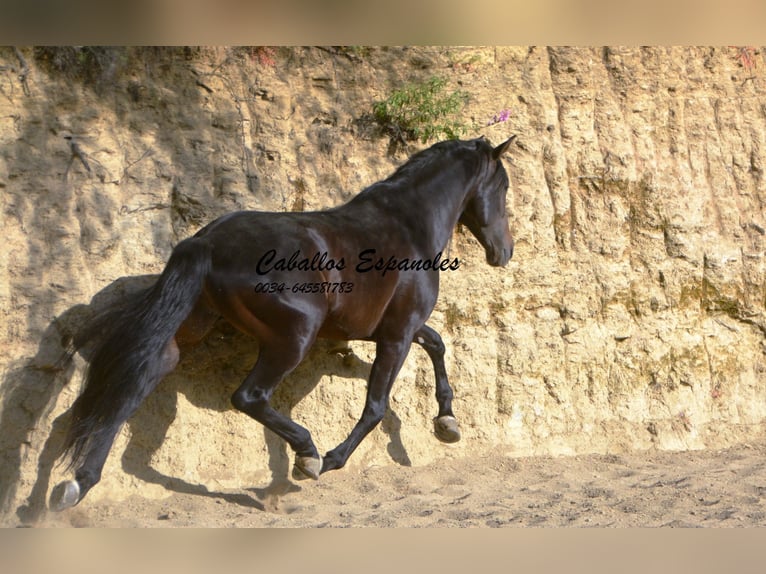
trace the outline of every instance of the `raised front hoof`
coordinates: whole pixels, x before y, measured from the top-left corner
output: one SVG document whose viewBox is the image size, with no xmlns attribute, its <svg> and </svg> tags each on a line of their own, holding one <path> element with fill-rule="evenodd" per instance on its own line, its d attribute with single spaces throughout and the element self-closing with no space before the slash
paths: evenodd
<svg viewBox="0 0 766 574">
<path fill-rule="evenodd" d="M 80 496 L 80 487 L 76 480 L 68 480 L 60 483 L 52 490 L 49 505 L 50 509 L 56 512 L 59 512 L 74 506 L 79 502 Z"/>
<path fill-rule="evenodd" d="M 457 421 L 454 416 L 445 415 L 434 419 L 434 428 L 437 438 L 441 441 L 447 443 L 453 443 L 457 442 L 461 439 L 461 435 Z"/>
<path fill-rule="evenodd" d="M 309 479 L 318 480 L 322 467 L 322 461 L 321 457 L 315 457 L 297 456 L 296 454 L 295 463 L 292 472 L 292 478 L 295 480 L 304 480 Z"/>
</svg>

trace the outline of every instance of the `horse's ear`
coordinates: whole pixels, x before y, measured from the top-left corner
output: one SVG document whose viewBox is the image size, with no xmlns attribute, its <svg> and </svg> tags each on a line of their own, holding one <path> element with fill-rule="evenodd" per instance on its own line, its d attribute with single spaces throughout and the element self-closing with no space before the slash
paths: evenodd
<svg viewBox="0 0 766 574">
<path fill-rule="evenodd" d="M 503 143 L 494 148 L 492 152 L 492 158 L 496 160 L 499 158 L 507 151 L 511 144 L 515 139 L 517 135 L 513 135 L 507 140 Z"/>
</svg>

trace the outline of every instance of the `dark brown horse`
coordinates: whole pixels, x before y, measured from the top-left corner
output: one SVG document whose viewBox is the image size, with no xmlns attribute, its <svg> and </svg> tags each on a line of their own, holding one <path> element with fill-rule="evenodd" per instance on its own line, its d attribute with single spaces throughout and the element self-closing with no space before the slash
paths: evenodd
<svg viewBox="0 0 766 574">
<path fill-rule="evenodd" d="M 484 248 L 489 265 L 504 266 L 512 257 L 513 247 L 506 210 L 507 175 L 500 158 L 516 136 L 493 148 L 485 139 L 441 142 L 415 155 L 390 177 L 369 187 L 343 206 L 319 212 L 291 213 L 236 212 L 219 218 L 176 246 L 156 285 L 138 294 L 127 306 L 111 312 L 78 341 L 97 338 L 83 391 L 71 408 L 72 423 L 65 443 L 76 478 L 56 485 L 51 495 L 51 508 L 61 510 L 77 504 L 98 481 L 116 433 L 156 385 L 179 361 L 179 347 L 200 341 L 220 316 L 260 341 L 257 364 L 232 396 L 233 405 L 284 439 L 296 453 L 293 478 L 318 478 L 321 473 L 342 467 L 360 442 L 383 419 L 392 385 L 414 341 L 425 349 L 434 364 L 439 415 L 434 419 L 436 437 L 450 443 L 460 438 L 444 363 L 444 345 L 438 333 L 425 324 L 437 301 L 440 272 L 457 269 L 461 262 L 445 257 L 443 252 L 458 221 L 466 225 Z M 317 337 L 376 342 L 363 413 L 346 440 L 321 458 L 308 431 L 269 406 L 276 385 L 302 361 Z"/>
</svg>

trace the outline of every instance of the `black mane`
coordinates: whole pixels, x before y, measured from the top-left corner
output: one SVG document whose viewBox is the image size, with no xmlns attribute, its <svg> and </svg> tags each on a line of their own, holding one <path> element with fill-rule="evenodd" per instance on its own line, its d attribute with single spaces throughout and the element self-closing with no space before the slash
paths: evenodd
<svg viewBox="0 0 766 574">
<path fill-rule="evenodd" d="M 492 149 L 483 137 L 476 140 L 450 140 L 439 142 L 414 154 L 405 163 L 400 166 L 388 177 L 367 187 L 350 201 L 364 198 L 371 192 L 382 189 L 392 190 L 409 188 L 420 180 L 431 177 L 433 170 L 451 162 L 458 161 L 460 154 L 471 154 L 477 151 L 477 144 Z"/>
<path fill-rule="evenodd" d="M 395 172 L 383 182 L 395 181 L 398 182 L 416 177 L 423 177 L 423 174 L 429 172 L 437 160 L 444 161 L 456 154 L 460 152 L 476 152 L 476 140 L 447 140 L 435 144 L 430 147 L 420 151 L 415 154 L 405 163 L 397 168 Z"/>
</svg>

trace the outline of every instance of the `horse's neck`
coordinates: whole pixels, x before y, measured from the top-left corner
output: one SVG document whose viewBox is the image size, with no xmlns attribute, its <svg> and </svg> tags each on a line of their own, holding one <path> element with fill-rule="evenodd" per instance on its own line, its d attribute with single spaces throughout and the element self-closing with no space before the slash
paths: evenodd
<svg viewBox="0 0 766 574">
<path fill-rule="evenodd" d="M 420 227 L 428 228 L 432 234 L 430 247 L 436 252 L 441 251 L 446 248 L 464 208 L 472 181 L 465 173 L 456 168 L 448 170 L 432 180 L 420 184 L 413 192 L 416 204 L 423 207 L 420 214 L 423 218 L 416 224 Z"/>
<path fill-rule="evenodd" d="M 367 198 L 380 212 L 381 220 L 394 221 L 401 225 L 408 234 L 414 236 L 425 250 L 436 253 L 445 249 L 461 214 L 471 182 L 469 178 L 459 173 L 457 169 L 448 169 L 427 180 L 394 182 L 386 181 L 375 185 L 367 190 Z"/>
</svg>

